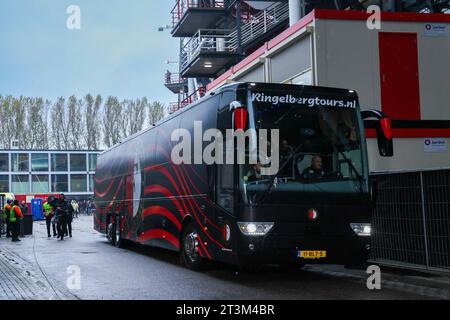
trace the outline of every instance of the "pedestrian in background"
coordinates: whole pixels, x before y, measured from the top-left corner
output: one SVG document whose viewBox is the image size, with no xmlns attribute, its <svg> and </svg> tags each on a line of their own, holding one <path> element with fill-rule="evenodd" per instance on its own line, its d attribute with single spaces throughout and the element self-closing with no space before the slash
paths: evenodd
<svg viewBox="0 0 450 320">
<path fill-rule="evenodd" d="M 93 205 L 91 200 L 89 200 L 88 203 L 88 215 L 91 215 L 92 213 L 92 209 Z"/>
<path fill-rule="evenodd" d="M 51 238 L 50 227 L 51 224 L 53 228 L 53 236 L 56 237 L 56 227 L 54 223 L 52 224 L 52 219 L 54 216 L 54 210 L 55 210 L 54 206 L 55 202 L 55 198 L 53 196 L 49 196 L 43 206 L 44 217 L 45 217 L 47 229 L 48 238 Z"/>
<path fill-rule="evenodd" d="M 18 238 L 19 235 L 20 221 L 23 217 L 23 215 L 20 208 L 18 200 L 14 200 L 13 203 L 12 207 L 10 211 L 10 219 L 9 217 L 11 227 L 12 237 L 12 242 L 22 241 Z"/>
<path fill-rule="evenodd" d="M 67 224 L 67 226 L 65 236 L 70 235 L 68 236 L 72 237 L 72 224 L 74 213 L 74 209 L 72 203 L 69 205 L 68 206 Z"/>
<path fill-rule="evenodd" d="M 4 214 L 2 209 L 2 212 L 0 214 L 0 239 L 2 234 L 3 234 L 4 226 Z"/>
<path fill-rule="evenodd" d="M 69 205 L 66 199 L 64 194 L 61 194 L 58 200 L 58 202 L 56 208 L 56 215 L 55 215 L 57 226 L 58 233 L 58 237 L 60 240 L 64 240 L 64 237 L 67 232 L 67 219 L 69 207 Z"/>
<path fill-rule="evenodd" d="M 11 232 L 10 216 L 10 212 L 12 208 L 12 206 L 14 199 L 9 197 L 6 199 L 6 203 L 3 209 L 3 214 L 6 225 L 6 237 L 8 238 L 12 237 Z"/>
<path fill-rule="evenodd" d="M 25 201 L 22 201 L 20 205 L 20 208 L 23 216 L 28 215 L 28 206 Z M 22 222 L 23 221 L 19 221 L 19 223 L 20 237 L 24 237 L 24 226 Z"/>
<path fill-rule="evenodd" d="M 81 206 L 80 211 L 83 215 L 86 215 L 86 210 L 85 212 L 86 208 L 86 200 L 84 200 L 81 202 Z"/>
<path fill-rule="evenodd" d="M 79 209 L 79 205 L 78 204 L 75 200 L 72 200 L 71 204 L 74 210 L 75 219 L 76 218 L 78 218 Z"/>
</svg>

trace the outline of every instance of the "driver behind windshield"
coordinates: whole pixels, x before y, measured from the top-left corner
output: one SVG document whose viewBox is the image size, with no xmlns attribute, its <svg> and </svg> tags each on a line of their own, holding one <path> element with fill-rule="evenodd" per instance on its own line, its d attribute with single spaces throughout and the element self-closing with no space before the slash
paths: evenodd
<svg viewBox="0 0 450 320">
<path fill-rule="evenodd" d="M 323 169 L 323 158 L 319 155 L 314 155 L 312 158 L 311 162 L 311 166 L 307 168 L 303 171 L 303 178 L 308 179 L 321 178 L 326 176 L 326 172 Z"/>
<path fill-rule="evenodd" d="M 268 177 L 261 174 L 261 170 L 262 164 L 259 162 L 255 163 L 252 168 L 244 177 L 244 181 L 248 183 L 251 182 L 253 182 L 264 179 L 267 179 Z"/>
</svg>

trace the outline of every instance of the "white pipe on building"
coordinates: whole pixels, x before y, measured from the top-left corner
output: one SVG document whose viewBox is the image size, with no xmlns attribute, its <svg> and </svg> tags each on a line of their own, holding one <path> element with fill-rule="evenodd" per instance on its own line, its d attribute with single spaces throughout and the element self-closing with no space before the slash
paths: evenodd
<svg viewBox="0 0 450 320">
<path fill-rule="evenodd" d="M 295 23 L 301 19 L 301 14 L 302 10 L 301 7 L 300 0 L 289 0 L 289 14 L 290 26 L 294 25 Z"/>
</svg>

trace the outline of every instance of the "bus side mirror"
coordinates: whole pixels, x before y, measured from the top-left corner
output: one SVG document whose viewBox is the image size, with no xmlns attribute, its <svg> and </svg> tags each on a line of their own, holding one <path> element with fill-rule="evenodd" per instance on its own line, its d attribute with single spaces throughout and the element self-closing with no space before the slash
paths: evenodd
<svg viewBox="0 0 450 320">
<path fill-rule="evenodd" d="M 391 121 L 389 117 L 383 117 L 378 121 L 376 129 L 377 133 L 377 140 L 380 156 L 385 157 L 392 157 L 394 153 L 393 150 L 393 141 L 392 132 Z"/>
<path fill-rule="evenodd" d="M 248 112 L 246 108 L 239 102 L 237 101 L 233 101 L 230 105 L 230 110 L 233 114 L 234 131 L 235 130 L 241 130 L 245 131 L 247 127 L 248 117 Z"/>
<path fill-rule="evenodd" d="M 376 118 L 376 126 L 377 140 L 379 152 L 380 156 L 385 157 L 391 157 L 394 155 L 393 144 L 393 137 L 392 132 L 391 119 L 384 113 L 380 111 L 376 110 L 366 110 L 361 112 L 363 120 L 371 118 Z"/>
</svg>

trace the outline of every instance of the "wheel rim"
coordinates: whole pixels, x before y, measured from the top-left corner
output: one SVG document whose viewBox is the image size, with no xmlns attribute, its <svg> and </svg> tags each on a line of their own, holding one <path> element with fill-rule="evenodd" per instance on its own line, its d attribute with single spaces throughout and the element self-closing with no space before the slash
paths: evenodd
<svg viewBox="0 0 450 320">
<path fill-rule="evenodd" d="M 194 232 L 190 232 L 192 233 L 187 234 L 184 243 L 184 248 L 187 256 L 191 262 L 195 262 L 198 258 L 198 238 L 196 233 Z"/>
<path fill-rule="evenodd" d="M 117 222 L 116 224 L 115 233 L 115 242 L 118 243 L 120 239 L 120 226 Z"/>
</svg>

